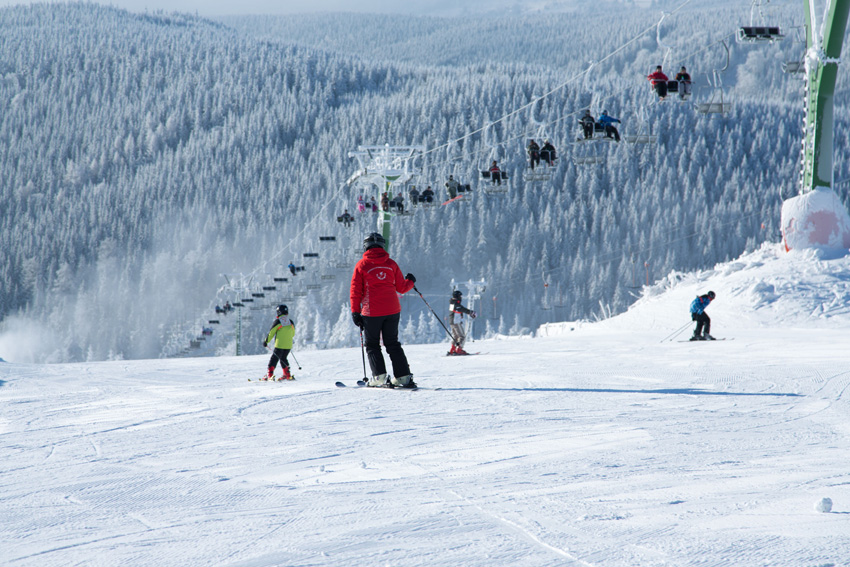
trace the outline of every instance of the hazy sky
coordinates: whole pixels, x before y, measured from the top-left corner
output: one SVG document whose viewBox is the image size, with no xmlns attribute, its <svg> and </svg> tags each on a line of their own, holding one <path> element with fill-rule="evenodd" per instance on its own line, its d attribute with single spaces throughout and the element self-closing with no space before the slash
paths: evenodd
<svg viewBox="0 0 850 567">
<path fill-rule="evenodd" d="M 520 5 L 535 6 L 545 3 L 545 0 L 97 0 L 101 4 L 110 5 L 136 12 L 159 10 L 187 12 L 208 16 L 239 14 L 278 14 L 325 11 L 346 11 L 446 15 L 454 15 L 466 12 L 488 11 Z M 33 3 L 33 0 L 0 0 L 0 7 Z"/>
</svg>

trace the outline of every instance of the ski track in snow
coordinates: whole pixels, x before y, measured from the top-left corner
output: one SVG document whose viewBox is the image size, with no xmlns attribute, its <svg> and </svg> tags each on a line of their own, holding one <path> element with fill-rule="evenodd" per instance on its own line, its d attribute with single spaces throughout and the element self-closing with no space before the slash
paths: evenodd
<svg viewBox="0 0 850 567">
<path fill-rule="evenodd" d="M 265 367 L 265 357 L 104 362 L 46 366 L 0 363 L 0 429 L 4 458 L 0 464 L 1 562 L 13 566 L 120 565 L 265 567 L 278 565 L 511 566 L 818 566 L 850 564 L 850 420 L 850 323 L 811 307 L 806 286 L 784 286 L 784 278 L 800 278 L 797 257 L 777 258 L 767 249 L 734 265 L 684 277 L 642 300 L 626 314 L 601 323 L 552 326 L 536 338 L 478 341 L 483 357 L 445 358 L 445 345 L 406 345 L 417 382 L 430 389 L 413 392 L 334 387 L 335 380 L 354 381 L 360 364 L 360 349 L 298 352 L 304 369 L 294 383 L 247 382 Z M 661 342 L 679 323 L 692 295 L 709 287 L 720 292 L 710 310 L 714 333 L 736 339 L 712 344 Z M 766 311 L 755 281 L 789 289 Z M 833 498 L 832 513 L 815 512 L 814 503 L 822 497 Z M 837 294 L 821 289 L 818 294 L 831 303 Z M 831 274 L 835 265 L 824 262 L 820 271 Z"/>
</svg>

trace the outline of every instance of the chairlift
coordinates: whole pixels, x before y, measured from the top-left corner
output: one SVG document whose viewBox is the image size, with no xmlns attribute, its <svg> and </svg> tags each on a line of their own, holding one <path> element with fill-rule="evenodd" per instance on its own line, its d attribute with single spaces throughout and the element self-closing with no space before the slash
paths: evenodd
<svg viewBox="0 0 850 567">
<path fill-rule="evenodd" d="M 251 294 L 253 298 L 265 298 L 265 294 L 263 293 L 253 293 Z"/>
<path fill-rule="evenodd" d="M 572 159 L 573 163 L 577 165 L 596 165 L 606 163 L 606 157 L 601 151 L 601 147 L 608 143 L 613 143 L 615 138 L 606 136 L 604 126 L 594 120 L 594 124 L 593 131 L 589 137 L 585 137 L 584 133 L 575 140 L 572 145 L 576 148 L 576 153 L 573 154 Z"/>
<path fill-rule="evenodd" d="M 331 281 L 335 280 L 336 276 L 332 274 L 324 274 L 320 276 L 323 281 Z"/>
<path fill-rule="evenodd" d="M 305 288 L 308 290 L 317 290 L 321 289 L 321 285 L 319 284 L 314 284 L 316 283 L 312 284 L 306 284 Z"/>
<path fill-rule="evenodd" d="M 498 164 L 499 155 L 498 154 L 498 145 L 491 145 L 491 150 L 487 162 L 487 169 L 481 170 L 481 177 L 482 181 L 481 188 L 486 195 L 501 195 L 507 193 L 509 188 L 509 177 L 507 171 L 504 171 Z M 485 130 L 485 144 L 486 142 L 487 133 Z"/>
<path fill-rule="evenodd" d="M 273 280 L 275 282 L 288 282 L 288 278 L 286 277 L 274 277 Z"/>
<path fill-rule="evenodd" d="M 317 258 L 319 257 L 319 253 L 313 252 L 307 252 L 303 253 L 303 255 L 304 258 Z"/>
<path fill-rule="evenodd" d="M 528 182 L 546 182 L 550 181 L 557 167 L 557 158 L 556 151 L 553 145 L 551 150 L 539 148 L 535 151 L 536 155 L 533 155 L 530 145 L 534 139 L 529 139 L 526 145 L 526 150 L 529 160 L 523 176 L 524 180 Z M 538 136 L 538 139 L 543 139 L 547 141 L 542 148 L 545 148 L 549 141 L 545 136 Z"/>
<path fill-rule="evenodd" d="M 738 29 L 736 37 L 738 43 L 745 43 L 749 44 L 780 41 L 786 37 L 780 31 L 779 26 L 744 26 Z"/>
<path fill-rule="evenodd" d="M 319 236 L 319 241 L 322 242 L 335 242 L 336 240 L 336 236 Z"/>
<path fill-rule="evenodd" d="M 753 0 L 751 6 L 750 26 L 741 26 L 737 32 L 736 37 L 737 43 L 751 44 L 780 41 L 785 37 L 781 32 L 779 26 L 761 25 L 754 25 L 754 20 L 755 12 L 759 11 L 759 20 L 764 21 L 763 6 L 768 5 L 770 0 Z"/>
<path fill-rule="evenodd" d="M 731 111 L 732 106 L 731 103 L 725 100 L 725 95 L 722 83 L 722 74 L 729 68 L 730 55 L 729 48 L 725 41 L 721 41 L 726 53 L 726 61 L 723 68 L 713 70 L 713 81 L 710 77 L 708 81 L 711 92 L 710 96 L 707 102 L 702 102 L 695 105 L 698 112 L 702 114 L 725 114 Z"/>
<path fill-rule="evenodd" d="M 295 297 L 302 298 L 300 297 L 305 297 L 307 296 L 307 292 L 305 291 L 295 291 L 291 294 Z"/>
<path fill-rule="evenodd" d="M 782 69 L 784 73 L 791 74 L 801 73 L 805 72 L 805 63 L 802 61 L 787 61 L 782 64 Z"/>
<path fill-rule="evenodd" d="M 632 144 L 649 145 L 658 143 L 658 135 L 651 132 L 651 126 L 646 108 L 640 106 L 638 113 L 638 122 L 639 124 L 637 133 L 631 134 L 626 134 L 622 137 L 627 143 Z"/>
<path fill-rule="evenodd" d="M 214 319 L 210 319 L 212 320 L 208 320 L 208 324 L 220 324 L 220 320 Z"/>
<path fill-rule="evenodd" d="M 782 65 L 783 72 L 790 74 L 805 73 L 805 57 L 804 55 L 799 59 L 784 62 Z M 800 43 L 803 47 L 805 53 L 806 40 L 800 35 L 800 28 L 798 27 L 795 31 L 796 38 L 794 43 Z"/>
<path fill-rule="evenodd" d="M 503 194 L 508 192 L 508 183 L 509 177 L 507 172 L 500 169 L 495 170 L 482 170 L 481 173 L 482 179 L 485 181 L 482 186 L 482 190 L 488 195 L 499 194 Z M 496 163 L 494 159 L 494 164 Z"/>
</svg>

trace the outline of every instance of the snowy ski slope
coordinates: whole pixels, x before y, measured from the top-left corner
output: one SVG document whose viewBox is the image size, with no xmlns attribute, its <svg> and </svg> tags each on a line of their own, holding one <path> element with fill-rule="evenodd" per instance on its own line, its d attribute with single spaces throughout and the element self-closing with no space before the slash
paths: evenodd
<svg viewBox="0 0 850 567">
<path fill-rule="evenodd" d="M 444 345 L 408 345 L 406 349 L 422 391 L 334 388 L 336 379 L 352 383 L 362 375 L 360 349 L 297 352 L 302 369 L 293 383 L 248 382 L 264 371 L 266 356 L 39 365 L 0 363 L 0 468 L 0 564 L 13 566 L 126 565 L 141 566 L 548 566 L 817 566 L 850 565 L 850 258 L 820 259 L 815 252 L 787 255 L 771 245 L 710 271 L 671 277 L 652 289 L 625 314 L 600 323 L 550 325 L 535 338 L 481 341 L 469 346 L 481 356 L 447 359 Z M 731 339 L 712 343 L 660 341 L 686 322 L 688 301 L 711 288 L 719 297 L 709 308 L 715 336 Z M 834 503 L 829 514 L 814 508 L 825 497 Z"/>
</svg>

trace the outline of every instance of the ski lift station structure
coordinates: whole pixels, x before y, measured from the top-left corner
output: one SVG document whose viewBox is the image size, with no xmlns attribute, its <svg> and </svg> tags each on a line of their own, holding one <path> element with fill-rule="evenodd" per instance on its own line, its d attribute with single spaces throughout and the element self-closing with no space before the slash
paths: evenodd
<svg viewBox="0 0 850 567">
<path fill-rule="evenodd" d="M 357 158 L 359 165 L 359 172 L 355 174 L 359 183 L 367 187 L 374 187 L 377 192 L 376 198 L 379 202 L 381 193 L 386 192 L 394 194 L 394 189 L 403 187 L 408 181 L 421 174 L 421 170 L 417 168 L 416 160 L 424 155 L 425 145 L 394 146 L 386 145 L 358 146 L 356 151 L 349 151 L 348 158 Z M 381 234 L 386 241 L 388 250 L 390 245 L 391 220 L 397 213 L 390 211 L 382 210 L 378 212 L 377 232 Z"/>
</svg>

